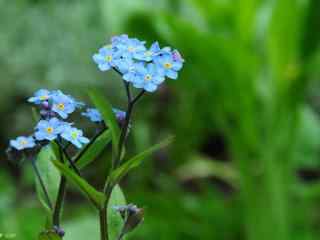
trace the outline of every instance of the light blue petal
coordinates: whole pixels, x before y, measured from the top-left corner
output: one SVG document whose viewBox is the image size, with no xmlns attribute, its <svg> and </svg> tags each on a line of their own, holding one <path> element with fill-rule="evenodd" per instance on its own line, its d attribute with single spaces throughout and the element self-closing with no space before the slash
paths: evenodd
<svg viewBox="0 0 320 240">
<path fill-rule="evenodd" d="M 153 92 L 157 89 L 157 85 L 152 83 L 147 83 L 144 87 L 145 90 L 149 92 Z"/>
<path fill-rule="evenodd" d="M 166 76 L 169 78 L 173 79 L 177 79 L 178 75 L 177 72 L 176 72 L 172 70 L 168 70 L 167 72 L 166 70 Z"/>
</svg>

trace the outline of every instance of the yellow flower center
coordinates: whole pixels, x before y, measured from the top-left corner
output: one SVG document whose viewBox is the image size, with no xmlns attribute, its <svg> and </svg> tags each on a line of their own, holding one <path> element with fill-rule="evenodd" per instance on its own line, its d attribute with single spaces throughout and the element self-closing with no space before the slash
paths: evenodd
<svg viewBox="0 0 320 240">
<path fill-rule="evenodd" d="M 46 129 L 47 133 L 51 134 L 52 133 L 54 129 L 51 127 L 49 127 Z"/>
<path fill-rule="evenodd" d="M 172 64 L 168 62 L 166 63 L 164 63 L 164 67 L 168 69 L 172 68 Z"/>
<path fill-rule="evenodd" d="M 132 46 L 129 46 L 128 49 L 129 52 L 132 52 L 136 49 Z"/>
<path fill-rule="evenodd" d="M 63 103 L 59 103 L 57 106 L 60 110 L 64 110 L 65 109 L 65 105 Z"/>
<path fill-rule="evenodd" d="M 152 78 L 153 77 L 149 74 L 148 73 L 145 77 L 146 82 L 147 81 L 150 81 Z"/>
<path fill-rule="evenodd" d="M 22 140 L 21 139 L 20 144 L 24 146 L 27 145 L 28 142 L 26 140 Z"/>
<path fill-rule="evenodd" d="M 112 61 L 112 56 L 111 55 L 107 55 L 105 59 L 106 59 L 107 63 L 108 62 Z"/>
<path fill-rule="evenodd" d="M 43 101 L 48 99 L 48 96 L 47 95 L 43 95 L 38 98 Z"/>
<path fill-rule="evenodd" d="M 74 130 L 71 134 L 71 136 L 74 140 L 75 139 L 78 137 L 78 133 L 75 131 Z"/>
</svg>

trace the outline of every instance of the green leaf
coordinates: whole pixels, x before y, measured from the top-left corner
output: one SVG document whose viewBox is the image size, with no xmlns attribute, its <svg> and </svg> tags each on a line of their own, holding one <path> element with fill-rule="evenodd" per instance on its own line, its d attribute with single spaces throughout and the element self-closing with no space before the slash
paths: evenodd
<svg viewBox="0 0 320 240">
<path fill-rule="evenodd" d="M 59 171 L 55 168 L 52 162 L 52 160 L 56 160 L 56 156 L 54 152 L 54 146 L 50 144 L 42 148 L 40 152 L 37 157 L 37 159 L 35 163 L 39 171 L 42 180 L 48 193 L 51 203 L 54 203 L 56 199 L 58 192 L 59 187 L 60 175 Z M 39 199 L 42 204 L 49 212 L 51 211 L 46 200 L 45 195 L 43 191 L 37 178 L 36 179 L 36 188 Z"/>
<path fill-rule="evenodd" d="M 177 172 L 176 172 L 178 176 L 182 181 L 186 181 L 192 179 L 198 178 L 217 177 L 225 181 L 234 187 L 238 187 L 238 172 L 228 163 L 223 162 L 203 156 L 199 154 L 193 154 L 188 161 L 178 168 Z"/>
<path fill-rule="evenodd" d="M 106 124 L 109 128 L 111 131 L 113 147 L 114 154 L 118 152 L 118 146 L 120 134 L 120 129 L 114 113 L 112 109 L 112 107 L 102 94 L 97 91 L 93 90 L 89 91 L 89 95 L 92 101 L 96 107 L 100 112 Z"/>
<path fill-rule="evenodd" d="M 39 234 L 39 236 L 38 240 L 62 240 L 62 238 L 56 233 L 52 231 L 46 231 L 48 232 L 43 232 Z"/>
<path fill-rule="evenodd" d="M 114 209 L 113 207 L 119 205 L 124 205 L 126 204 L 126 200 L 124 195 L 119 185 L 117 185 L 113 188 L 110 199 L 108 203 L 108 210 L 107 215 L 108 221 L 109 227 L 108 225 L 109 230 L 108 235 L 109 233 L 109 239 L 111 240 L 115 240 L 118 238 L 119 234 L 120 233 L 123 226 L 123 221 L 121 216 L 119 212 Z"/>
<path fill-rule="evenodd" d="M 67 166 L 58 161 L 53 161 L 54 164 L 68 180 L 72 182 L 79 187 L 82 191 L 91 201 L 97 208 L 101 208 L 104 204 L 105 198 L 104 194 L 98 191 L 92 186 L 84 179 L 80 177 L 75 173 Z"/>
<path fill-rule="evenodd" d="M 170 137 L 142 152 L 132 158 L 113 171 L 110 176 L 110 181 L 114 184 L 120 181 L 120 179 L 124 176 L 132 169 L 139 166 L 145 158 L 149 156 L 156 151 L 167 146 L 168 145 L 172 142 L 174 137 L 170 135 Z"/>
<path fill-rule="evenodd" d="M 78 159 L 78 162 L 77 160 L 76 164 L 80 169 L 86 166 L 96 159 L 99 156 L 106 146 L 111 140 L 111 131 L 109 130 L 105 130 L 100 136 L 96 138 L 94 142 L 87 148 L 84 148 L 83 150 L 84 152 L 81 151 L 74 159 Z M 81 156 L 79 159 L 77 158 L 80 156 Z"/>
</svg>

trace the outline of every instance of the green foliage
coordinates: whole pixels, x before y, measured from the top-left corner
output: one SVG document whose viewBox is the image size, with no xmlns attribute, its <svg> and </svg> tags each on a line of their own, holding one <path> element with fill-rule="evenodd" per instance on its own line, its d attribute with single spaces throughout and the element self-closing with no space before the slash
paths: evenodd
<svg viewBox="0 0 320 240">
<path fill-rule="evenodd" d="M 172 142 L 174 138 L 171 136 L 159 143 L 151 147 L 135 156 L 124 163 L 119 167 L 112 172 L 110 176 L 110 180 L 112 183 L 116 183 L 120 181 L 122 177 L 124 177 L 130 170 L 139 166 L 145 158 L 146 158 L 156 151 L 167 146 Z"/>
<path fill-rule="evenodd" d="M 74 158 L 75 160 L 78 159 L 76 163 L 76 164 L 80 169 L 83 168 L 89 164 L 93 161 L 97 159 L 97 158 L 102 152 L 111 140 L 111 131 L 109 130 L 105 130 L 101 135 L 96 138 L 94 142 L 90 145 L 88 149 L 84 149 L 77 154 Z"/>
<path fill-rule="evenodd" d="M 55 203 L 58 192 L 60 178 L 60 174 L 53 164 L 52 161 L 57 159 L 56 154 L 55 154 L 53 149 L 53 145 L 49 145 L 41 149 L 40 153 L 38 154 L 37 159 L 35 163 L 39 171 L 44 184 L 47 190 L 51 203 Z M 37 191 L 40 201 L 45 208 L 50 212 L 52 211 L 48 205 L 46 197 L 45 198 L 44 193 L 37 178 L 36 179 L 36 187 Z"/>
<path fill-rule="evenodd" d="M 40 234 L 38 240 L 61 240 L 62 238 L 60 236 L 53 232 L 47 231 L 49 232 L 44 232 Z"/>
<path fill-rule="evenodd" d="M 53 163 L 56 167 L 62 174 L 66 176 L 66 178 L 75 184 L 82 192 L 97 208 L 101 208 L 104 204 L 105 198 L 104 194 L 98 191 L 93 187 L 84 179 L 79 176 L 74 172 L 66 165 L 58 161 L 52 161 Z"/>
<path fill-rule="evenodd" d="M 110 129 L 112 138 L 112 148 L 114 153 L 118 153 L 118 146 L 120 134 L 120 130 L 114 113 L 113 112 L 112 107 L 102 94 L 94 90 L 91 90 L 89 94 L 92 101 L 96 107 L 101 113 L 104 120 L 106 124 Z"/>
<path fill-rule="evenodd" d="M 123 226 L 123 221 L 121 216 L 119 212 L 117 212 L 114 208 L 114 206 L 124 205 L 126 204 L 126 200 L 121 189 L 117 184 L 113 189 L 111 195 L 108 205 L 107 215 L 109 226 L 109 232 L 108 232 L 110 240 L 117 240 Z"/>
</svg>

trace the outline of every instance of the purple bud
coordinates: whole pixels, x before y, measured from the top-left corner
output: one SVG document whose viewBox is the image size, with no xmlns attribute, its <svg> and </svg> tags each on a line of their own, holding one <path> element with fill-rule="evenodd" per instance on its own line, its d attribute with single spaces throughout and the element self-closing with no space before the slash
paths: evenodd
<svg viewBox="0 0 320 240">
<path fill-rule="evenodd" d="M 42 103 L 42 107 L 45 109 L 49 109 L 50 107 L 49 102 L 47 101 L 45 101 Z"/>
</svg>

